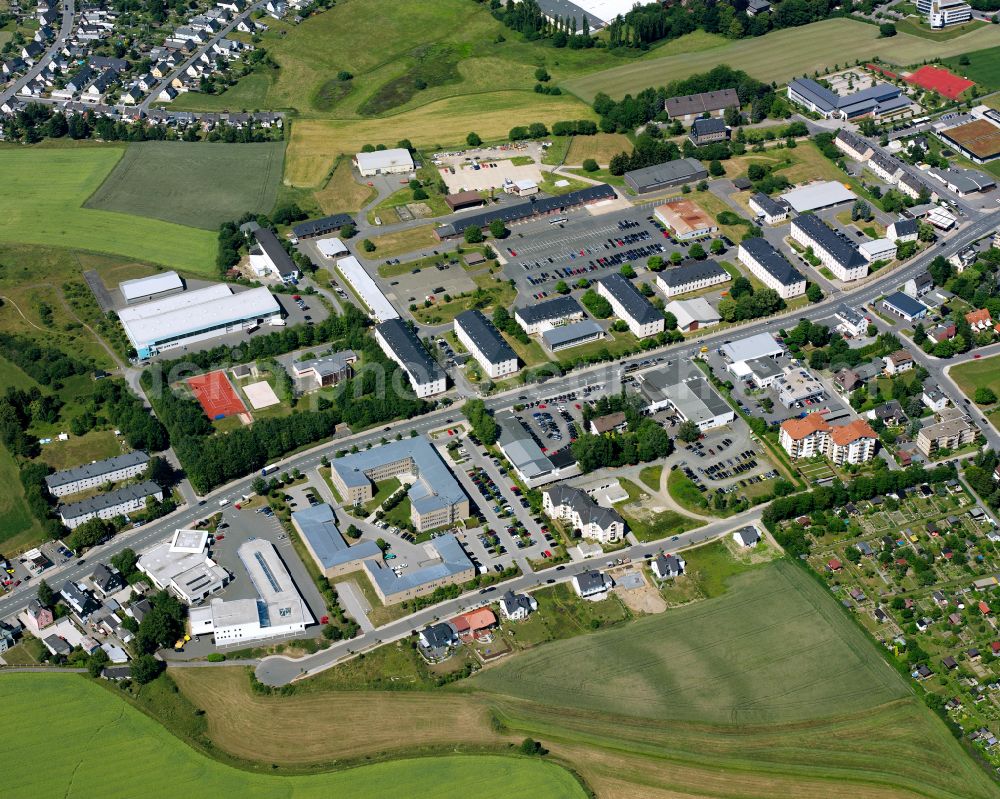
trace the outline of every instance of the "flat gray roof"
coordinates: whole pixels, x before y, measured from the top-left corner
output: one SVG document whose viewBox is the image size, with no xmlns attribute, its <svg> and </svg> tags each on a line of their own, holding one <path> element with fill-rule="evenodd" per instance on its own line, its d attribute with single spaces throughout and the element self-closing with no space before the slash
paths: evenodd
<svg viewBox="0 0 1000 799">
<path fill-rule="evenodd" d="M 696 367 L 686 362 L 679 362 L 663 369 L 646 372 L 642 375 L 641 389 L 650 401 L 656 402 L 666 399 L 688 420 L 699 423 L 733 412 L 731 408 L 714 389 Z"/>
<path fill-rule="evenodd" d="M 604 334 L 604 330 L 597 322 L 588 319 L 577 322 L 553 328 L 542 333 L 543 342 L 549 349 L 553 350 L 569 346 L 574 342 L 587 340 L 596 336 Z"/>
<path fill-rule="evenodd" d="M 556 467 L 530 435 L 524 425 L 509 411 L 501 411 L 494 416 L 499 429 L 498 443 L 506 456 L 520 473 L 530 480 L 536 477 L 551 473 Z"/>
<path fill-rule="evenodd" d="M 703 178 L 707 176 L 707 171 L 700 161 L 693 158 L 683 158 L 626 172 L 624 176 L 625 180 L 638 191 L 650 191 L 661 186 L 673 185 Z"/>
</svg>

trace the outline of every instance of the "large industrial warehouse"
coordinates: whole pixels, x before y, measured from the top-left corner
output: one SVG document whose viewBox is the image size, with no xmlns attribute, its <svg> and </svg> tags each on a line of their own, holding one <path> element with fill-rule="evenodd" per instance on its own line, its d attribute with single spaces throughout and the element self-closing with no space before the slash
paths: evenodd
<svg viewBox="0 0 1000 799">
<path fill-rule="evenodd" d="M 177 348 L 215 337 L 256 327 L 263 324 L 280 325 L 284 323 L 280 306 L 266 288 L 256 288 L 236 293 L 226 284 L 216 284 L 204 288 L 173 295 L 119 310 L 118 314 L 124 329 L 139 358 L 148 358 L 166 350 Z"/>
</svg>

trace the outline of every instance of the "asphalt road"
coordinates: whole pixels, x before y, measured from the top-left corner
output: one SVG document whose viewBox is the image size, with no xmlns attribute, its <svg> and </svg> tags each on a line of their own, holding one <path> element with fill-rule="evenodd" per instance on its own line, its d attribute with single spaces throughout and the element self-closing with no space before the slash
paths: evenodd
<svg viewBox="0 0 1000 799">
<path fill-rule="evenodd" d="M 75 13 L 75 0 L 64 0 L 62 7 L 62 18 L 59 31 L 55 39 L 46 51 L 26 73 L 0 94 L 0 105 L 16 95 L 20 89 L 36 77 L 52 59 L 53 53 L 64 44 L 66 39 L 72 32 Z"/>
<path fill-rule="evenodd" d="M 493 409 L 509 408 L 518 402 L 517 396 L 544 397 L 568 392 L 594 382 L 604 382 L 610 387 L 622 378 L 626 364 L 669 353 L 669 358 L 692 358 L 702 346 L 717 347 L 726 339 L 773 331 L 787 323 L 788 319 L 771 317 L 739 327 L 725 329 L 679 346 L 671 345 L 622 362 L 599 365 L 548 380 L 544 385 L 520 387 L 490 398 L 486 403 Z M 49 571 L 44 577 L 51 584 L 60 586 L 64 580 L 82 580 L 91 573 L 94 563 L 105 560 L 128 546 L 138 551 L 170 535 L 175 528 L 187 526 L 218 509 L 218 502 L 223 499 L 234 500 L 249 491 L 254 474 L 215 490 L 204 498 L 205 506 L 185 506 L 169 516 L 141 528 L 124 532 L 106 544 L 88 552 L 83 566 L 74 561 Z M 840 302 L 859 308 L 924 270 L 936 255 L 947 256 L 990 233 L 1000 224 L 999 209 L 969 223 L 945 242 L 945 246 L 934 246 L 908 265 L 873 279 L 852 291 L 833 294 L 821 302 L 801 310 L 790 317 L 818 320 L 828 317 Z M 448 426 L 447 419 L 460 417 L 460 408 L 452 407 L 439 410 L 418 418 L 394 423 L 388 433 L 379 428 L 355 435 L 331 440 L 279 462 L 282 471 L 297 468 L 304 472 L 316 468 L 324 454 L 329 456 L 351 444 L 363 447 L 369 442 L 377 444 L 383 436 L 390 437 L 397 431 L 407 435 L 411 429 L 423 434 Z M 939 361 L 915 349 L 910 354 L 932 374 L 957 406 L 965 407 L 953 382 L 945 377 L 945 368 L 961 360 Z M 0 618 L 20 612 L 35 595 L 34 581 L 0 598 Z M 418 628 L 434 615 L 451 613 L 451 604 L 428 610 L 371 635 L 378 638 Z M 713 523 L 682 538 L 681 543 L 686 545 L 732 528 L 738 521 L 731 518 L 725 522 Z M 303 668 L 301 661 L 293 667 L 277 667 L 270 660 L 261 666 L 261 678 L 276 681 L 290 678 L 289 671 Z M 977 414 L 975 418 L 992 448 L 1000 449 L 1000 435 Z M 537 575 L 526 575 L 496 590 L 537 586 Z M 314 656 L 332 658 L 345 655 L 344 644 Z M 367 646 L 368 636 L 350 641 L 352 648 Z"/>
</svg>

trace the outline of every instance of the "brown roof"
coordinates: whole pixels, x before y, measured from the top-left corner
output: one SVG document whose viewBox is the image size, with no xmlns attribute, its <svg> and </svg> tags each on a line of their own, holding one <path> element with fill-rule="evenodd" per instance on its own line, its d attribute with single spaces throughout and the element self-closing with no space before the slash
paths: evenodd
<svg viewBox="0 0 1000 799">
<path fill-rule="evenodd" d="M 974 311 L 965 314 L 965 319 L 970 325 L 984 323 L 988 324 L 991 320 L 991 316 L 988 308 Z"/>
<path fill-rule="evenodd" d="M 812 413 L 800 419 L 790 419 L 783 422 L 780 427 L 794 440 L 801 440 L 819 431 L 828 431 L 830 427 L 823 415 L 818 413 Z"/>
<path fill-rule="evenodd" d="M 721 110 L 730 107 L 739 107 L 740 102 L 735 88 L 670 98 L 665 101 L 665 109 L 670 116 L 680 116 L 690 114 L 697 114 Z"/>
<path fill-rule="evenodd" d="M 878 438 L 875 432 L 866 421 L 859 419 L 844 425 L 830 428 L 830 435 L 834 443 L 841 446 L 849 444 L 861 438 Z"/>
<path fill-rule="evenodd" d="M 463 191 L 446 195 L 445 200 L 446 204 L 453 209 L 459 206 L 481 205 L 485 202 L 478 192 L 472 191 Z"/>
<path fill-rule="evenodd" d="M 614 430 L 625 422 L 625 414 L 622 412 L 616 412 L 592 419 L 591 424 L 598 434 L 600 434 Z"/>
<path fill-rule="evenodd" d="M 904 350 L 900 350 L 893 353 L 889 357 L 894 364 L 900 364 L 913 361 L 912 357 Z"/>
<path fill-rule="evenodd" d="M 944 130 L 943 134 L 975 155 L 981 158 L 989 158 L 1000 152 L 1000 128 L 986 120 L 978 119 L 971 122 Z"/>
</svg>

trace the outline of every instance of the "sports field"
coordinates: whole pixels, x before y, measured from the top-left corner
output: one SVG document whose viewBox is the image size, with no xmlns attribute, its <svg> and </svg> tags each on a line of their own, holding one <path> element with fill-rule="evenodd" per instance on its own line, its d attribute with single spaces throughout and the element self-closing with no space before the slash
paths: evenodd
<svg viewBox="0 0 1000 799">
<path fill-rule="evenodd" d="M 615 98 L 708 70 L 720 63 L 744 70 L 758 80 L 782 82 L 826 66 L 843 65 L 878 55 L 883 62 L 905 65 L 937 57 L 945 58 L 995 43 L 996 31 L 988 26 L 948 41 L 933 41 L 902 33 L 887 39 L 879 39 L 879 27 L 846 18 L 836 18 L 800 27 L 774 31 L 762 37 L 727 42 L 723 40 L 716 46 L 696 52 L 660 57 L 660 51 L 654 51 L 646 58 L 618 67 L 569 79 L 559 84 L 590 103 L 597 92 L 604 92 Z"/>
<path fill-rule="evenodd" d="M 0 194 L 0 241 L 63 247 L 122 255 L 205 275 L 215 274 L 216 233 L 129 214 L 83 208 L 84 203 L 98 188 L 125 152 L 125 146 L 36 146 L 30 148 L 19 146 L 0 146 L 0 172 L 3 188 Z"/>
<path fill-rule="evenodd" d="M 270 214 L 274 206 L 283 166 L 284 142 L 232 144 L 221 143 L 148 141 L 129 144 L 123 156 L 98 189 L 85 203 L 86 208 L 133 214 L 215 231 L 221 223 L 237 218 L 246 212 Z"/>
<path fill-rule="evenodd" d="M 105 689 L 78 675 L 38 674 L 12 674 L 0 676 L 0 700 L 6 710 L 4 795 L 37 799 L 123 799 L 182 796 L 191 799 L 217 799 L 221 797 L 252 797 L 256 799 L 328 799 L 372 799 L 397 795 L 440 799 L 493 798 L 534 795 L 570 799 L 585 796 L 581 787 L 566 770 L 536 759 L 490 756 L 450 756 L 392 761 L 345 771 L 304 776 L 280 776 L 242 771 L 211 760 L 174 738 L 164 728 Z M 38 752 L 45 751 L 44 766 L 38 761 Z M 256 735 L 266 737 L 267 729 L 259 729 Z"/>
<path fill-rule="evenodd" d="M 187 383 L 208 417 L 212 419 L 244 413 L 247 409 L 230 382 L 224 370 L 219 370 L 188 378 Z"/>
<path fill-rule="evenodd" d="M 934 91 L 950 99 L 958 99 L 962 93 L 973 86 L 974 82 L 961 77 L 952 73 L 946 69 L 929 65 L 924 65 L 910 74 L 905 80 L 922 88 Z"/>
</svg>

